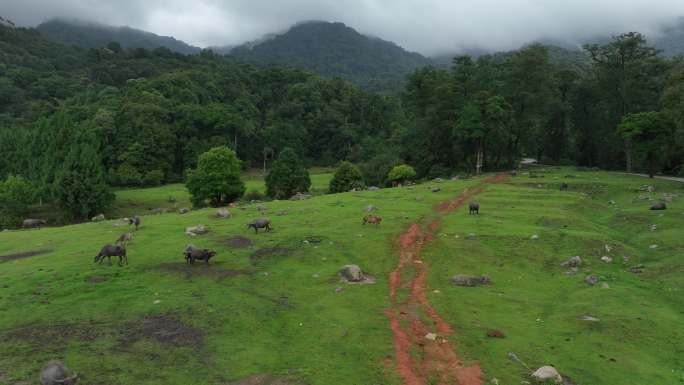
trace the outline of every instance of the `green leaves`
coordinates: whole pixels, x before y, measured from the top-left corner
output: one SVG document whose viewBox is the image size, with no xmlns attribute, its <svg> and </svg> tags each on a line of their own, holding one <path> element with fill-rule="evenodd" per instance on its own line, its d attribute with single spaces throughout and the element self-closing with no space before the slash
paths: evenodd
<svg viewBox="0 0 684 385">
<path fill-rule="evenodd" d="M 363 183 L 362 175 L 358 167 L 347 161 L 342 161 L 335 173 L 333 178 L 330 182 L 329 187 L 329 193 L 335 193 L 346 192 L 358 187 L 362 187 Z"/>
<path fill-rule="evenodd" d="M 308 191 L 311 183 L 309 174 L 302 162 L 292 148 L 285 148 L 274 163 L 273 167 L 266 177 L 267 196 L 277 199 L 285 199 L 289 198 L 298 192 L 303 193 Z"/>
<path fill-rule="evenodd" d="M 245 186 L 240 177 L 240 161 L 237 157 L 234 151 L 225 146 L 213 148 L 199 157 L 197 169 L 188 172 L 186 186 L 192 197 L 192 202 L 195 207 L 200 207 L 205 206 L 208 201 L 210 205 L 217 207 L 222 204 L 233 202 L 243 196 L 245 192 Z"/>
</svg>

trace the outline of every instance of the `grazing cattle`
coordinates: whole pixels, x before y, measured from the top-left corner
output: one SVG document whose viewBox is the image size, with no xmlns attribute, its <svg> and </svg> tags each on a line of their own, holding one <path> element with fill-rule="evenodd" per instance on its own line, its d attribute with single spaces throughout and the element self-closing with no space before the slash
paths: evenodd
<svg viewBox="0 0 684 385">
<path fill-rule="evenodd" d="M 70 370 L 60 361 L 50 361 L 42 368 L 40 377 L 41 385 L 75 385 L 78 380 L 78 374 L 71 374 Z"/>
<path fill-rule="evenodd" d="M 136 226 L 135 227 L 136 232 L 137 231 L 141 223 L 141 220 L 139 216 L 135 215 L 135 216 L 129 219 L 129 226 L 132 225 Z"/>
<path fill-rule="evenodd" d="M 378 225 L 381 223 L 382 219 L 381 217 L 373 215 L 365 215 L 363 219 L 363 225 L 369 224 L 373 224 Z"/>
<path fill-rule="evenodd" d="M 271 230 L 271 221 L 268 219 L 257 219 L 247 224 L 248 229 L 249 228 L 254 228 L 256 234 L 257 232 L 258 234 L 258 230 L 264 228 L 267 232 Z"/>
<path fill-rule="evenodd" d="M 132 234 L 130 233 L 124 233 L 118 238 L 115 244 L 117 244 L 123 246 L 125 249 L 126 244 L 131 241 L 132 241 Z"/>
<path fill-rule="evenodd" d="M 661 202 L 653 204 L 650 208 L 650 210 L 666 210 L 667 208 L 666 203 L 662 202 Z"/>
<path fill-rule="evenodd" d="M 37 219 L 25 219 L 23 222 L 22 227 L 25 228 L 39 228 L 42 226 L 47 224 L 47 220 Z"/>
<path fill-rule="evenodd" d="M 96 263 L 101 263 L 104 259 L 108 257 L 109 265 L 111 265 L 111 256 L 119 256 L 119 266 L 121 266 L 125 260 L 125 264 L 128 265 L 128 262 L 126 254 L 126 250 L 123 246 L 117 245 L 105 245 L 101 250 L 95 258 L 94 261 Z"/>
<path fill-rule="evenodd" d="M 185 257 L 187 263 L 193 264 L 197 260 L 204 260 L 208 266 L 210 258 L 211 258 L 217 254 L 216 252 L 208 249 L 197 249 L 192 246 L 188 246 L 183 253 Z"/>
<path fill-rule="evenodd" d="M 470 202 L 469 205 L 469 214 L 479 214 L 479 210 L 480 206 L 479 203 L 475 202 Z"/>
<path fill-rule="evenodd" d="M 567 191 L 569 187 L 567 183 L 562 183 L 560 186 L 560 190 L 563 191 Z"/>
</svg>

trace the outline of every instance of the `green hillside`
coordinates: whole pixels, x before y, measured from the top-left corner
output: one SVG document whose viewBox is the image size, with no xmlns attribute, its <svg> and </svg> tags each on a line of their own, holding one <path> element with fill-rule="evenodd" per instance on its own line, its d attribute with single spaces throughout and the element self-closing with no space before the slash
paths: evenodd
<svg viewBox="0 0 684 385">
<path fill-rule="evenodd" d="M 229 54 L 235 58 L 261 64 L 275 64 L 292 66 L 306 69 L 323 76 L 342 77 L 370 91 L 396 91 L 402 88 L 406 75 L 418 68 L 431 64 L 430 60 L 416 53 L 408 52 L 395 44 L 381 39 L 363 35 L 342 23 L 306 22 L 294 26 L 285 33 L 277 35 L 256 44 L 249 44 L 234 48 Z"/>
<path fill-rule="evenodd" d="M 684 374 L 677 366 L 682 321 L 682 241 L 678 231 L 684 224 L 681 184 L 601 172 L 566 169 L 537 169 L 509 179 L 476 179 L 316 197 L 308 201 L 269 201 L 262 213 L 252 203 L 232 209 L 232 219 L 216 219 L 211 209 L 147 216 L 128 247 L 129 266 L 92 264 L 98 249 L 128 229 L 116 221 L 0 233 L 0 341 L 0 384 L 32 383 L 42 362 L 55 358 L 64 359 L 87 384 L 232 384 L 240 379 L 261 385 L 280 377 L 283 384 L 399 384 L 407 366 L 426 382 L 481 367 L 482 383 L 517 383 L 530 380 L 528 370 L 507 358 L 511 351 L 533 368 L 550 363 L 576 384 L 608 385 L 679 382 Z M 339 281 L 335 273 L 346 264 L 359 264 L 377 283 L 353 286 Z M 210 265 L 186 265 L 180 252 L 189 243 L 218 251 Z M 474 288 L 453 286 L 448 279 L 455 274 L 489 274 L 492 284 Z M 273 221 L 273 232 L 256 234 L 244 226 L 247 221 L 265 215 Z M 380 226 L 362 226 L 363 207 L 373 203 L 384 220 Z M 436 346 L 454 351 L 462 362 L 455 367 L 433 366 L 428 362 L 451 362 L 448 355 L 431 356 Z M 210 233 L 193 238 L 182 233 L 186 225 L 207 224 Z M 650 199 L 673 199 L 666 212 L 649 211 Z M 578 254 L 585 263 L 577 270 L 560 267 L 561 262 Z M 460 203 L 479 200 L 481 214 L 469 216 Z M 394 345 L 400 330 L 409 333 L 409 346 Z M 394 355 L 405 350 L 412 359 L 398 364 Z M 389 328 L 392 314 L 402 314 L 398 329 Z M 399 287 L 389 283 L 391 271 L 400 271 Z M 492 328 L 501 331 L 506 338 L 485 337 Z M 434 321 L 437 314 L 452 330 L 442 330 Z M 593 273 L 600 282 L 592 287 L 583 280 Z M 421 334 L 423 329 L 436 334 L 434 341 Z M 427 303 L 412 295 L 417 291 L 426 294 Z M 561 182 L 570 184 L 567 192 L 558 191 Z M 655 187 L 653 194 L 645 190 L 646 182 Z M 405 238 L 417 228 L 416 238 Z M 418 328 L 405 328 L 404 320 Z M 403 265 L 400 256 L 410 257 Z"/>
<path fill-rule="evenodd" d="M 118 27 L 78 20 L 53 19 L 40 24 L 36 28 L 41 34 L 51 40 L 69 45 L 73 45 L 84 48 L 100 48 L 105 47 L 112 42 L 116 42 L 126 49 L 142 48 L 150 50 L 162 47 L 183 54 L 198 54 L 201 49 L 171 37 L 158 35 L 148 32 L 124 26 Z"/>
</svg>

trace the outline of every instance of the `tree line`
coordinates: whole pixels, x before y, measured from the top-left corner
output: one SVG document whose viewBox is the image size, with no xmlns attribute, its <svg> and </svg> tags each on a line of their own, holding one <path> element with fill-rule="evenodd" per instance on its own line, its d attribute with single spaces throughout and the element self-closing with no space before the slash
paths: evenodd
<svg viewBox="0 0 684 385">
<path fill-rule="evenodd" d="M 333 166 L 344 160 L 357 165 L 365 185 L 388 185 L 388 176 L 393 167 L 405 163 L 414 168 L 418 178 L 513 168 L 521 156 L 531 156 L 547 163 L 618 169 L 625 167 L 653 172 L 682 173 L 684 137 L 684 63 L 680 58 L 664 59 L 637 33 L 624 34 L 605 44 L 585 46 L 589 61 L 583 66 L 553 62 L 546 47 L 534 44 L 516 52 L 472 58 L 465 56 L 455 58 L 451 69 L 423 68 L 410 75 L 405 91 L 393 96 L 365 92 L 340 79 L 326 79 L 298 69 L 283 67 L 255 67 L 206 51 L 188 57 L 163 48 L 126 50 L 114 42 L 97 49 L 81 49 L 48 42 L 32 29 L 1 27 L 0 32 L 0 175 L 0 202 L 12 200 L 16 192 L 31 186 L 31 201 L 55 202 L 67 219 L 86 218 L 105 209 L 113 198 L 110 186 L 149 186 L 188 180 L 203 154 L 217 147 L 231 148 L 242 167 L 262 167 L 268 170 L 280 155 L 307 166 Z"/>
</svg>

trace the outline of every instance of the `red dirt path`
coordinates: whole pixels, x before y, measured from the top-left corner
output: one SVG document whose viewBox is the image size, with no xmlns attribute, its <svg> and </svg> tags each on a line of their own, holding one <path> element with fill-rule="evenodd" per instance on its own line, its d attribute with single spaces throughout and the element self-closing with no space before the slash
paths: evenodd
<svg viewBox="0 0 684 385">
<path fill-rule="evenodd" d="M 455 330 L 437 312 L 429 302 L 426 295 L 427 266 L 420 258 L 421 251 L 427 242 L 432 240 L 441 223 L 439 218 L 422 227 L 414 222 L 408 230 L 399 236 L 396 243 L 399 253 L 398 266 L 389 274 L 391 307 L 386 311 L 394 337 L 396 370 L 404 385 L 426 385 L 434 383 L 441 385 L 482 385 L 484 381 L 481 367 L 476 363 L 467 367 L 457 353 L 448 338 Z M 471 189 L 467 189 L 456 198 L 438 205 L 435 209 L 439 214 L 447 214 L 459 208 L 469 199 L 483 191 L 485 184 L 502 182 L 506 180 L 506 174 L 500 174 L 486 179 L 479 185 Z M 397 292 L 401 289 L 409 289 L 407 298 L 397 299 Z M 426 338 L 427 333 L 435 333 L 437 337 L 434 341 Z M 402 272 L 405 277 L 411 275 L 410 282 L 402 282 Z"/>
</svg>

